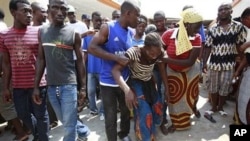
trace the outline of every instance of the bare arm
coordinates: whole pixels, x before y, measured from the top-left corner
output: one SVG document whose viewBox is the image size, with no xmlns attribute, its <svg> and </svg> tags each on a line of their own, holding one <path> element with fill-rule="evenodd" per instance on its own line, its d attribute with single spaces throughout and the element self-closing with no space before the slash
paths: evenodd
<svg viewBox="0 0 250 141">
<path fill-rule="evenodd" d="M 239 48 L 241 52 L 244 52 L 246 48 L 247 49 L 249 46 L 250 48 L 250 41 L 248 42 L 246 42 L 239 47 L 241 48 Z"/>
<path fill-rule="evenodd" d="M 240 73 L 247 64 L 247 61 L 246 56 L 244 56 L 240 63 L 240 64 L 237 68 L 234 74 L 234 77 L 238 77 Z"/>
<path fill-rule="evenodd" d="M 34 87 L 32 98 L 34 102 L 35 103 L 39 105 L 43 102 L 42 101 L 40 95 L 39 85 L 42 77 L 44 73 L 45 67 L 46 66 L 44 52 L 40 37 L 40 33 L 38 33 L 38 39 L 39 43 L 38 52 L 38 56 L 36 62 L 35 74 Z"/>
<path fill-rule="evenodd" d="M 191 51 L 191 52 L 188 58 L 186 59 L 179 59 L 167 58 L 163 58 L 163 61 L 169 64 L 174 64 L 182 66 L 186 66 L 188 67 L 193 65 L 197 59 L 199 55 L 200 51 L 200 48 L 193 48 Z"/>
<path fill-rule="evenodd" d="M 204 53 L 204 47 L 205 43 L 203 41 L 202 43 L 199 55 L 198 59 L 200 60 L 204 59 L 202 57 Z"/>
<path fill-rule="evenodd" d="M 77 32 L 75 35 L 75 39 L 74 50 L 76 54 L 77 59 L 76 62 L 77 76 L 79 80 L 80 84 L 80 88 L 84 90 L 85 92 L 86 90 L 86 77 L 85 62 L 83 62 L 83 55 L 81 45 L 81 39 L 79 34 Z"/>
<path fill-rule="evenodd" d="M 133 107 L 137 107 L 137 103 L 136 96 L 129 86 L 127 84 L 123 78 L 121 74 L 122 69 L 126 66 L 128 65 L 128 61 L 125 66 L 122 65 L 117 63 L 113 68 L 112 70 L 112 74 L 115 80 L 119 85 L 124 92 L 125 94 L 125 98 L 126 104 L 129 109 L 132 109 Z"/>
<path fill-rule="evenodd" d="M 101 27 L 99 32 L 94 35 L 92 41 L 91 41 L 88 49 L 88 53 L 90 53 L 100 58 L 107 60 L 111 60 L 121 64 L 124 65 L 127 63 L 127 59 L 123 58 L 125 57 L 120 57 L 112 53 L 110 53 L 104 50 L 102 47 L 106 42 L 108 39 L 109 28 L 107 24 L 103 24 Z"/>
<path fill-rule="evenodd" d="M 89 30 L 81 34 L 81 38 L 83 38 L 87 36 L 88 35 L 95 34 L 96 30 L 91 30 L 93 29 Z"/>
<path fill-rule="evenodd" d="M 164 84 L 165 90 L 165 99 L 168 100 L 169 99 L 169 95 L 168 82 L 167 76 L 166 65 L 166 64 L 162 62 L 157 64 L 158 66 L 161 77 Z"/>
<path fill-rule="evenodd" d="M 5 52 L 1 53 L 3 61 L 2 59 L 2 66 L 3 76 L 2 74 L 3 80 L 3 91 L 2 91 L 4 99 L 3 98 L 4 102 L 11 102 L 12 100 L 12 95 L 10 89 L 10 84 L 11 74 L 11 70 L 10 57 L 8 52 Z"/>
<path fill-rule="evenodd" d="M 207 63 L 209 56 L 211 52 L 211 48 L 208 48 L 204 46 L 203 55 L 203 66 L 202 71 L 205 72 L 207 71 L 206 68 L 207 70 L 206 66 L 207 68 Z"/>
<path fill-rule="evenodd" d="M 116 64 L 113 68 L 112 70 L 112 74 L 114 78 L 117 83 L 126 94 L 127 90 L 128 92 L 130 88 L 129 87 L 123 78 L 121 74 L 121 72 L 125 66 L 119 65 L 121 64 Z"/>
<path fill-rule="evenodd" d="M 38 35 L 39 46 L 38 49 L 38 56 L 36 62 L 35 77 L 34 85 L 34 89 L 38 89 L 39 87 L 40 82 L 44 72 L 46 64 L 45 61 L 45 59 L 43 47 L 41 41 L 40 32 Z"/>
<path fill-rule="evenodd" d="M 2 63 L 3 79 L 3 90 L 6 90 L 10 88 L 11 71 L 10 57 L 8 52 L 3 52 L 1 53 L 2 57 Z"/>
<path fill-rule="evenodd" d="M 88 54 L 87 51 L 84 51 L 82 52 L 83 56 L 83 61 L 86 65 L 87 61 L 88 57 L 87 58 Z"/>
</svg>

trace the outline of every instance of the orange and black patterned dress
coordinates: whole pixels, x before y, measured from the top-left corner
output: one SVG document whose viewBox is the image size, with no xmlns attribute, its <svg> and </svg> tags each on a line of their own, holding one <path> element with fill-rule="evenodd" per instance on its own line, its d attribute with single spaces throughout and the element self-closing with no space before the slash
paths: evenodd
<svg viewBox="0 0 250 141">
<path fill-rule="evenodd" d="M 191 125 L 190 116 L 192 115 L 194 106 L 195 106 L 195 102 L 197 102 L 199 95 L 199 86 L 198 88 L 200 70 L 200 66 L 199 62 L 195 62 L 194 65 L 186 67 L 180 66 L 173 64 L 169 64 L 167 65 L 167 69 L 169 88 L 169 104 L 168 102 L 169 113 L 173 126 L 176 130 L 183 130 L 188 129 Z M 174 29 L 166 32 L 162 35 L 162 39 L 164 43 L 167 47 L 166 50 L 169 58 L 178 59 L 185 59 L 189 57 L 190 53 L 190 51 L 188 51 L 182 54 L 177 56 L 175 52 L 176 52 L 176 37 L 178 30 L 179 29 Z M 196 34 L 196 36 L 191 38 L 190 39 L 191 45 L 192 43 L 193 48 L 200 48 L 201 46 L 201 40 L 200 35 Z"/>
</svg>

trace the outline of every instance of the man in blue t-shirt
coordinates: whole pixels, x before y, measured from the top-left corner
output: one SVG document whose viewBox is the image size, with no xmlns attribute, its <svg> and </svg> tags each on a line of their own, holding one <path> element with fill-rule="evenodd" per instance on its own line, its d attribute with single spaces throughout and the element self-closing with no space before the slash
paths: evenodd
<svg viewBox="0 0 250 141">
<path fill-rule="evenodd" d="M 128 137 L 130 126 L 130 111 L 126 105 L 126 101 L 129 101 L 135 97 L 128 97 L 128 95 L 125 95 L 119 86 L 115 81 L 112 75 L 111 71 L 114 65 L 117 63 L 124 65 L 129 61 L 124 55 L 127 49 L 132 46 L 132 37 L 133 35 L 131 29 L 127 27 L 135 28 L 138 22 L 138 18 L 140 15 L 140 11 L 139 7 L 135 5 L 137 2 L 129 0 L 123 2 L 121 6 L 121 14 L 120 18 L 115 21 L 108 22 L 107 24 L 103 24 L 99 32 L 95 34 L 89 45 L 88 52 L 102 59 L 102 62 L 100 76 L 100 91 L 102 98 L 104 107 L 105 123 L 106 133 L 108 141 L 117 141 L 117 135 L 118 135 L 121 140 L 127 141 L 132 140 Z M 121 114 L 121 119 L 120 126 L 121 130 L 117 133 L 117 101 L 119 102 L 119 106 Z M 121 74 L 125 81 L 128 80 L 129 74 L 128 68 L 125 68 L 121 73 Z"/>
<path fill-rule="evenodd" d="M 96 104 L 96 100 L 97 88 L 99 88 L 99 75 L 101 68 L 101 59 L 97 57 L 92 55 L 93 54 L 88 54 L 87 50 L 90 42 L 93 37 L 95 33 L 92 33 L 83 38 L 83 44 L 84 60 L 87 65 L 87 85 L 89 104 L 90 114 L 88 115 L 97 115 L 98 113 L 98 109 Z M 101 13 L 96 11 L 92 13 L 92 18 L 91 18 L 93 25 L 95 31 L 98 32 L 100 29 L 102 22 L 102 20 Z M 104 112 L 102 102 L 99 110 L 100 116 L 100 120 L 104 120 Z"/>
</svg>

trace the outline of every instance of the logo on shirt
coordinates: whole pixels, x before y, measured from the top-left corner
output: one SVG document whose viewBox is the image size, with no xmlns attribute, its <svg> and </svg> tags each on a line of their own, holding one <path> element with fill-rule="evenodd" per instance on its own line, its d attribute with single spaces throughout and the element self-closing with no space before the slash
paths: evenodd
<svg viewBox="0 0 250 141">
<path fill-rule="evenodd" d="M 15 47 L 12 48 L 16 48 L 14 50 L 15 53 L 14 54 L 15 57 L 13 58 L 16 58 L 16 65 L 18 66 L 22 64 L 22 65 L 24 64 L 28 64 L 32 62 L 31 59 L 32 58 L 36 56 L 33 56 L 33 54 L 31 50 L 34 47 L 30 45 L 31 46 L 27 47 L 27 42 L 26 44 L 22 37 L 17 37 L 13 40 L 16 40 L 14 41 L 15 43 Z"/>
<path fill-rule="evenodd" d="M 119 39 L 120 38 L 116 37 L 115 36 L 114 41 L 119 41 Z"/>
<path fill-rule="evenodd" d="M 54 57 L 59 60 L 70 60 L 69 57 L 68 59 L 66 54 L 65 56 L 63 49 L 72 50 L 73 50 L 73 47 L 65 44 L 65 43 L 59 40 L 55 40 L 50 43 L 43 43 L 42 45 L 44 46 L 53 47 L 52 52 L 51 52 L 53 57 Z"/>
</svg>

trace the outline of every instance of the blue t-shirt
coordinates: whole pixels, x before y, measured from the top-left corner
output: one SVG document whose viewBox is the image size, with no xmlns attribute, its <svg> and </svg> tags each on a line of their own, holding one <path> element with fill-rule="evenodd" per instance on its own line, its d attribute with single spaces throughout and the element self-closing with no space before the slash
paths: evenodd
<svg viewBox="0 0 250 141">
<path fill-rule="evenodd" d="M 87 61 L 87 73 L 100 73 L 101 67 L 101 60 L 100 58 L 93 55 L 89 53 L 88 52 Z M 93 37 L 93 35 L 89 35 L 87 36 L 82 39 L 83 41 L 83 46 L 82 44 L 83 51 L 87 51 L 90 42 Z"/>
<path fill-rule="evenodd" d="M 141 39 L 137 40 L 133 37 L 135 36 L 133 36 L 132 41 L 132 45 L 134 46 L 143 47 L 144 46 L 144 42 L 145 38 L 146 35 L 144 34 Z"/>
<path fill-rule="evenodd" d="M 201 37 L 202 43 L 205 43 L 206 39 L 204 29 L 203 23 L 199 31 L 199 33 Z"/>
<path fill-rule="evenodd" d="M 104 46 L 103 45 L 103 49 L 110 53 L 112 53 L 116 55 L 124 55 L 128 48 L 132 47 L 132 37 L 133 33 L 130 28 L 124 29 L 126 28 L 121 27 L 120 23 L 117 21 L 110 21 L 112 22 L 108 22 L 109 32 L 108 40 Z M 100 75 L 100 84 L 104 86 L 119 87 L 119 86 L 115 81 L 113 77 L 111 72 L 114 66 L 117 62 L 103 59 L 102 61 L 102 65 Z M 128 67 L 125 67 L 122 71 L 121 73 L 125 81 L 128 79 L 129 75 L 129 71 Z"/>
</svg>

